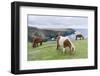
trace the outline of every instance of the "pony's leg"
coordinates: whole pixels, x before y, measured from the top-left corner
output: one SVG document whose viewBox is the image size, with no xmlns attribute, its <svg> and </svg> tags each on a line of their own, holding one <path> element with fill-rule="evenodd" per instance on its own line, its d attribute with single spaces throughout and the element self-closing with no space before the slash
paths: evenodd
<svg viewBox="0 0 100 76">
<path fill-rule="evenodd" d="M 59 45 L 58 44 L 56 49 L 58 50 L 59 49 Z"/>
<path fill-rule="evenodd" d="M 76 39 L 77 41 L 77 37 L 76 35 Z"/>
<path fill-rule="evenodd" d="M 40 42 L 40 45 L 42 45 L 42 42 Z"/>
<path fill-rule="evenodd" d="M 34 43 L 34 47 L 36 47 L 36 43 Z"/>
<path fill-rule="evenodd" d="M 83 39 L 84 41 L 84 37 L 82 37 Z"/>
<path fill-rule="evenodd" d="M 35 43 L 35 47 L 37 47 L 37 43 Z"/>
<path fill-rule="evenodd" d="M 34 49 L 36 46 L 35 42 L 33 45 Z"/>
<path fill-rule="evenodd" d="M 38 44 L 37 42 L 37 46 L 38 48 Z"/>
<path fill-rule="evenodd" d="M 32 44 L 33 49 L 34 48 L 34 44 Z"/>
<path fill-rule="evenodd" d="M 42 46 L 42 41 L 41 44 Z"/>
<path fill-rule="evenodd" d="M 65 48 L 63 48 L 63 55 L 65 52 Z"/>
</svg>

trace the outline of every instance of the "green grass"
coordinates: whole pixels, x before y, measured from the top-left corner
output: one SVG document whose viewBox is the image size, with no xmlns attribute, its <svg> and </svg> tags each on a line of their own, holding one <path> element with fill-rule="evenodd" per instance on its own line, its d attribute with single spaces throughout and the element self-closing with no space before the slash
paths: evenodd
<svg viewBox="0 0 100 76">
<path fill-rule="evenodd" d="M 75 49 L 76 52 L 73 54 L 71 54 L 68 52 L 64 54 L 60 51 L 62 50 L 56 50 L 56 43 L 57 42 L 53 41 L 44 42 L 43 45 L 35 48 L 32 48 L 32 43 L 28 43 L 28 61 L 37 60 L 50 60 L 65 59 L 72 59 L 87 58 L 88 56 L 88 49 L 87 51 L 88 47 L 87 40 L 76 40 L 72 41 L 76 48 L 75 47 L 76 51 Z"/>
</svg>

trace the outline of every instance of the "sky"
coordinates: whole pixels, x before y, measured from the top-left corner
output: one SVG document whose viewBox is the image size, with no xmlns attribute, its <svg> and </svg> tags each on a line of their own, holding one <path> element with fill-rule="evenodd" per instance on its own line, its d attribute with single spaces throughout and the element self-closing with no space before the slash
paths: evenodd
<svg viewBox="0 0 100 76">
<path fill-rule="evenodd" d="M 61 28 L 74 28 L 87 29 L 88 27 L 88 17 L 76 16 L 54 16 L 40 15 L 28 15 L 28 26 L 30 26 L 40 28 L 42 29 L 47 28 L 56 28 L 60 29 Z"/>
</svg>

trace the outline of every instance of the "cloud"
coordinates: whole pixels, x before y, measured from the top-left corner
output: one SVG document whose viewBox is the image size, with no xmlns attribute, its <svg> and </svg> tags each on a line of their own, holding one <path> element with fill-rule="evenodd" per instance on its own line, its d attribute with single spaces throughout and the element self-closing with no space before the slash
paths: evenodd
<svg viewBox="0 0 100 76">
<path fill-rule="evenodd" d="M 69 16 L 71 17 L 67 16 L 69 17 L 65 16 L 67 17 L 62 16 L 64 17 L 60 16 L 44 16 L 36 15 L 38 16 L 34 15 L 29 15 L 28 18 L 28 26 L 31 26 L 41 28 L 87 28 L 88 26 L 88 17 L 75 17 Z"/>
</svg>

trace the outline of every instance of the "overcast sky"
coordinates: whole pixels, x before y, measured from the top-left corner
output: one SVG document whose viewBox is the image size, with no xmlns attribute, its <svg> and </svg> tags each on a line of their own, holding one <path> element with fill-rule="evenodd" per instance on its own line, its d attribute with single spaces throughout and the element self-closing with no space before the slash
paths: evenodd
<svg viewBox="0 0 100 76">
<path fill-rule="evenodd" d="M 87 29 L 88 27 L 88 17 L 83 17 L 75 16 L 77 17 L 73 16 L 74 17 L 70 16 L 64 16 L 66 17 L 62 16 L 47 16 L 33 15 L 28 15 L 28 26 L 34 26 L 32 27 L 42 28 L 40 29 L 45 28 L 76 28 Z"/>
</svg>

